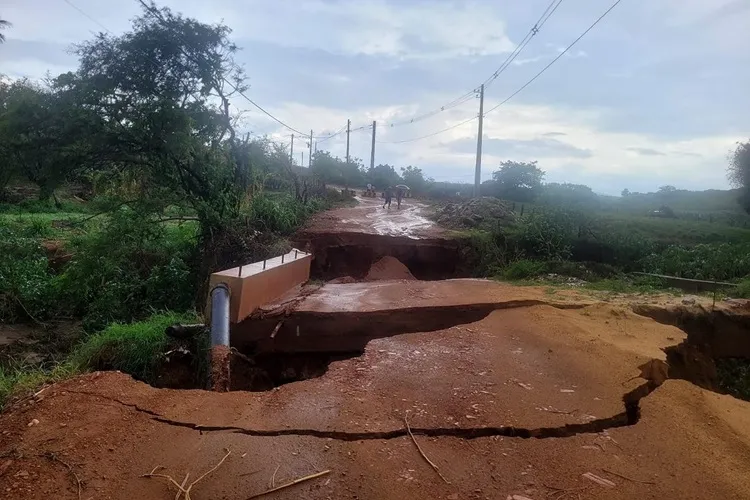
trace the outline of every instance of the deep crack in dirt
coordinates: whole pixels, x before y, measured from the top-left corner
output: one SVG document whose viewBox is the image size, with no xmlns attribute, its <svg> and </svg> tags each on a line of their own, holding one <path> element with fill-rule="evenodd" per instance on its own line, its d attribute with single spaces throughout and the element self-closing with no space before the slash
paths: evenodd
<svg viewBox="0 0 750 500">
<path fill-rule="evenodd" d="M 411 426 L 412 434 L 430 437 L 454 437 L 468 440 L 496 436 L 530 439 L 566 438 L 582 434 L 594 434 L 616 428 L 636 425 L 640 419 L 640 401 L 661 385 L 652 381 L 648 381 L 623 396 L 625 411 L 610 417 L 593 420 L 585 423 L 567 424 L 557 427 L 526 428 L 515 426 L 452 427 L 434 427 L 424 428 Z M 409 436 L 406 427 L 387 431 L 354 432 L 312 429 L 288 429 L 266 430 L 251 429 L 237 426 L 219 426 L 205 425 L 171 419 L 133 403 L 127 403 L 118 399 L 83 391 L 67 391 L 68 393 L 82 395 L 106 400 L 147 415 L 153 420 L 162 424 L 195 430 L 201 433 L 224 432 L 260 437 L 293 436 L 305 436 L 346 441 L 381 440 L 395 439 Z"/>
</svg>

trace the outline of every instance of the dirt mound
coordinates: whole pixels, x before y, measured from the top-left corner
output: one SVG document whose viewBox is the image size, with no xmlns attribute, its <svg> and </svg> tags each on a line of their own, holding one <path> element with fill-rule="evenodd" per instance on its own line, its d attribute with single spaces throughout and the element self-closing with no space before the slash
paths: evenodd
<svg viewBox="0 0 750 500">
<path fill-rule="evenodd" d="M 365 281 L 396 280 L 415 280 L 415 278 L 404 264 L 394 257 L 388 256 L 384 256 L 372 265 L 368 273 L 365 278 Z"/>
<path fill-rule="evenodd" d="M 495 198 L 489 197 L 484 197 L 469 200 L 461 203 L 451 203 L 437 210 L 437 219 L 438 223 L 446 227 L 457 228 L 474 228 L 483 226 L 489 224 L 499 223 L 505 225 L 509 225 L 515 221 L 515 214 L 507 204 Z"/>
</svg>

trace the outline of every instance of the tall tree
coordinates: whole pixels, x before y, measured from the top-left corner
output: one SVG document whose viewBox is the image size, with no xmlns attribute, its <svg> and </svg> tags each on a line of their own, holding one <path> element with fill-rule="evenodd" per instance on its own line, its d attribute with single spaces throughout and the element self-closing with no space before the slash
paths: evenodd
<svg viewBox="0 0 750 500">
<path fill-rule="evenodd" d="M 150 5 L 144 15 L 133 20 L 133 30 L 119 36 L 101 35 L 76 47 L 81 66 L 75 73 L 61 76 L 56 83 L 77 95 L 83 107 L 97 111 L 104 125 L 92 140 L 111 157 L 113 164 L 134 174 L 145 190 L 171 193 L 193 206 L 207 231 L 224 220 L 237 217 L 252 180 L 248 158 L 248 140 L 237 137 L 230 109 L 230 99 L 236 92 L 245 90 L 242 70 L 232 59 L 237 47 L 227 39 L 231 29 L 222 25 L 208 25 Z"/>
<path fill-rule="evenodd" d="M 401 167 L 401 176 L 405 184 L 409 186 L 412 191 L 416 193 L 425 193 L 428 184 L 420 167 L 408 166 L 405 168 Z"/>
<path fill-rule="evenodd" d="M 730 155 L 729 159 L 730 161 L 727 174 L 730 182 L 732 185 L 742 190 L 739 201 L 745 211 L 750 213 L 750 141 L 743 143 L 738 143 L 736 148 Z"/>
<path fill-rule="evenodd" d="M 492 174 L 494 180 L 488 185 L 494 195 L 501 198 L 522 202 L 532 201 L 540 193 L 545 173 L 537 165 L 537 161 L 529 162 L 505 161 L 500 164 L 500 168 Z"/>
</svg>

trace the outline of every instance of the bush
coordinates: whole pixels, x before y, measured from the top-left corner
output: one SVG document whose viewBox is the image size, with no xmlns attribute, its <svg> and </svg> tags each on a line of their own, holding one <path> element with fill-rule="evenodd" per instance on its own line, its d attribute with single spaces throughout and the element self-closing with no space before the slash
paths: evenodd
<svg viewBox="0 0 750 500">
<path fill-rule="evenodd" d="M 732 293 L 732 295 L 738 298 L 743 298 L 750 299 L 750 279 L 743 279 L 738 285 Z"/>
<path fill-rule="evenodd" d="M 503 278 L 514 280 L 518 280 L 529 279 L 545 272 L 545 266 L 544 262 L 523 259 L 514 262 L 502 271 Z"/>
<path fill-rule="evenodd" d="M 750 275 L 750 243 L 740 244 L 718 243 L 720 244 L 700 244 L 692 247 L 670 246 L 660 253 L 650 255 L 642 260 L 643 271 L 686 278 L 709 280 L 735 280 Z"/>
<path fill-rule="evenodd" d="M 132 210 L 123 208 L 112 214 L 108 222 L 98 231 L 74 238 L 70 244 L 74 257 L 55 282 L 56 292 L 69 313 L 83 318 L 86 330 L 97 330 L 114 321 L 127 322 L 143 318 L 154 310 L 186 310 L 192 306 L 198 277 L 194 262 L 197 250 L 196 224 L 167 225 L 141 216 Z"/>
<path fill-rule="evenodd" d="M 515 235 L 516 242 L 525 255 L 545 259 L 556 260 L 563 260 L 570 256 L 572 243 L 576 232 L 576 224 L 573 214 L 556 210 L 536 210 L 523 217 L 520 225 Z"/>
<path fill-rule="evenodd" d="M 165 328 L 176 323 L 197 323 L 197 315 L 188 313 L 184 314 L 165 313 L 154 315 L 143 321 L 129 324 L 114 323 L 110 325 L 100 332 L 92 335 L 71 354 L 69 363 L 79 371 L 94 370 L 118 370 L 127 373 L 140 380 L 153 383 L 156 379 L 160 363 L 170 341 L 165 334 Z"/>
<path fill-rule="evenodd" d="M 55 299 L 52 283 L 53 277 L 49 267 L 45 251 L 40 243 L 40 235 L 45 234 L 49 226 L 35 223 L 24 225 L 10 223 L 0 226 L 0 320 L 12 322 L 22 317 L 32 317 L 38 319 L 44 319 L 53 315 Z"/>
</svg>

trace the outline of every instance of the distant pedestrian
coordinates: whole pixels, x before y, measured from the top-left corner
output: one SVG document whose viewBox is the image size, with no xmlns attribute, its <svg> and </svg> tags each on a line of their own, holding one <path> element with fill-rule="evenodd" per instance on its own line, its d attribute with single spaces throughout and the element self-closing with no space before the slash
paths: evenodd
<svg viewBox="0 0 750 500">
<path fill-rule="evenodd" d="M 387 187 L 384 193 L 385 202 L 384 203 L 383 208 L 387 208 L 386 207 L 390 208 L 393 195 L 393 188 L 389 186 L 390 187 Z"/>
<path fill-rule="evenodd" d="M 404 192 L 402 188 L 397 188 L 396 191 L 397 204 L 397 208 L 400 209 L 402 198 L 403 200 Z"/>
</svg>

